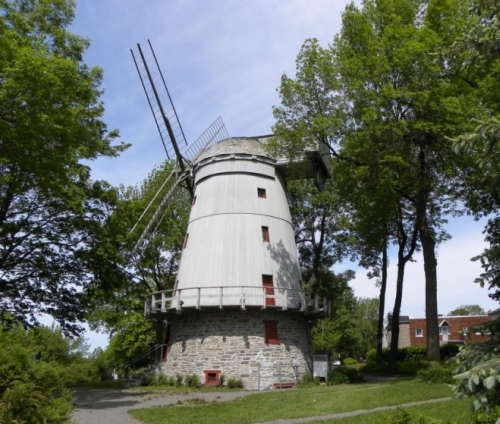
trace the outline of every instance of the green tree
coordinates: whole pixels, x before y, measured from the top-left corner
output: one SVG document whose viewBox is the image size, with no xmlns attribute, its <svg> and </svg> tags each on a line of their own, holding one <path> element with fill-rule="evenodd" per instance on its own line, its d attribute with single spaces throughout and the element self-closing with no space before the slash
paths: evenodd
<svg viewBox="0 0 500 424">
<path fill-rule="evenodd" d="M 288 182 L 288 197 L 299 255 L 299 259 L 303 278 L 309 291 L 313 295 L 317 293 L 325 293 L 328 289 L 328 283 L 320 279 L 324 276 L 329 277 L 327 270 L 337 263 L 350 256 L 351 252 L 349 238 L 349 217 L 348 212 L 339 201 L 339 197 L 332 180 L 327 182 L 327 190 L 319 191 L 311 180 L 297 180 Z"/>
<path fill-rule="evenodd" d="M 470 0 L 468 29 L 456 39 L 452 49 L 461 53 L 464 59 L 457 67 L 456 73 L 469 82 L 481 98 L 482 106 L 486 111 L 485 116 L 474 120 L 474 128 L 454 139 L 455 148 L 459 153 L 472 157 L 476 166 L 468 168 L 465 173 L 464 196 L 468 206 L 476 216 L 490 216 L 485 229 L 486 239 L 490 246 L 481 254 L 472 259 L 480 262 L 484 272 L 474 281 L 495 290 L 489 296 L 496 300 L 500 300 L 500 220 L 499 216 L 500 206 L 500 146 L 498 142 L 500 133 L 500 50 L 498 42 L 500 35 L 500 5 L 494 0 Z"/>
<path fill-rule="evenodd" d="M 471 304 L 469 305 L 462 305 L 449 312 L 448 315 L 485 315 L 486 313 L 482 307 L 480 305 L 476 304 Z"/>
<path fill-rule="evenodd" d="M 81 288 L 93 282 L 92 258 L 99 257 L 98 241 L 102 225 L 112 208 L 115 197 L 114 190 L 104 182 L 91 182 L 89 167 L 82 162 L 105 156 L 116 156 L 125 148 L 124 144 L 113 145 L 117 132 L 108 132 L 101 118 L 104 110 L 100 101 L 102 69 L 87 67 L 81 59 L 90 42 L 66 30 L 74 18 L 75 3 L 70 0 L 0 0 L 0 271 L 0 313 L 3 318 L 12 316 L 28 324 L 36 324 L 40 312 L 52 315 L 66 332 L 78 333 L 82 328 L 76 323 L 83 318 Z"/>
<path fill-rule="evenodd" d="M 145 297 L 155 292 L 174 288 L 185 233 L 191 204 L 188 191 L 179 191 L 175 199 L 164 211 L 162 218 L 149 234 L 143 248 L 135 255 L 130 254 L 135 244 L 165 195 L 171 187 L 172 180 L 167 179 L 175 167 L 174 163 L 167 161 L 161 167 L 155 168 L 139 186 L 122 189 L 117 206 L 104 228 L 108 245 L 106 249 L 110 257 L 108 270 L 99 276 L 104 279 L 113 278 L 115 282 L 108 291 L 106 284 L 98 284 L 90 287 L 85 294 L 91 305 L 87 317 L 91 328 L 108 332 L 111 336 L 109 354 L 114 367 L 120 367 L 154 345 L 163 345 L 165 326 L 163 320 L 149 321 L 143 317 Z M 151 202 L 151 206 L 140 220 L 139 219 Z"/>
<path fill-rule="evenodd" d="M 330 317 L 320 320 L 313 325 L 312 332 L 313 349 L 320 350 L 328 350 L 343 357 L 359 357 L 365 354 L 364 347 L 357 314 L 357 303 L 352 289 L 349 287 L 348 282 L 354 277 L 354 273 L 351 271 L 339 274 L 324 270 L 323 272 L 322 281 L 329 281 L 325 286 L 329 288 L 325 293 L 332 302 L 332 313 Z"/>
<path fill-rule="evenodd" d="M 319 59 L 308 62 L 304 58 L 304 52 L 299 53 L 298 64 L 308 64 L 306 70 L 298 69 L 297 78 L 301 83 L 295 86 L 284 76 L 280 90 L 282 106 L 275 109 L 276 129 L 285 136 L 279 138 L 285 150 L 298 149 L 315 140 L 328 144 L 331 152 L 339 159 L 365 169 L 373 181 L 383 178 L 390 196 L 375 199 L 390 206 L 392 226 L 387 227 L 387 232 L 404 230 L 406 234 L 417 234 L 423 252 L 426 281 L 427 347 L 429 360 L 439 359 L 439 347 L 437 317 L 436 247 L 448 237 L 441 229 L 448 213 L 456 213 L 453 197 L 460 182 L 456 170 L 457 158 L 448 139 L 467 130 L 471 118 L 481 114 L 477 95 L 469 84 L 452 73 L 451 68 L 457 59 L 452 56 L 444 59 L 437 53 L 451 45 L 463 28 L 467 14 L 464 1 L 365 0 L 361 6 L 348 5 L 343 15 L 341 32 L 328 49 L 319 49 L 316 42 L 307 42 L 304 47 Z M 415 242 L 401 245 L 401 238 L 395 238 L 402 249 L 402 258 L 409 258 Z M 410 219 L 397 220 L 398 214 Z M 367 185 L 360 183 L 363 191 Z"/>
<path fill-rule="evenodd" d="M 9 329 L 0 327 L 0 356 L 2 360 L 0 364 L 0 423 L 40 423 L 44 422 L 57 424 L 67 423 L 72 409 L 72 397 L 69 391 L 63 387 L 63 381 L 57 367 L 50 363 L 37 361 L 35 358 L 36 348 L 33 344 L 30 333 L 26 332 L 20 325 Z"/>
<path fill-rule="evenodd" d="M 361 351 L 359 356 L 364 356 L 368 350 L 377 347 L 377 338 L 379 315 L 379 298 L 356 298 L 356 308 L 357 320 L 361 335 L 361 345 L 362 343 Z"/>
</svg>

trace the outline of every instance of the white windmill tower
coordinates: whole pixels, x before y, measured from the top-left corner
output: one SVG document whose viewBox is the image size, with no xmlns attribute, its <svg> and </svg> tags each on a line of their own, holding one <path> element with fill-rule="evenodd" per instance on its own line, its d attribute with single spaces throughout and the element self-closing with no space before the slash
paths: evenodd
<svg viewBox="0 0 500 424">
<path fill-rule="evenodd" d="M 174 151 L 181 170 L 168 177 L 174 182 L 133 250 L 138 253 L 150 230 L 161 217 L 163 207 L 175 199 L 175 191 L 184 181 L 192 197 L 192 207 L 176 284 L 173 289 L 151 294 L 146 300 L 145 311 L 147 316 L 162 316 L 167 323 L 162 370 L 168 376 L 196 374 L 205 385 L 218 385 L 221 377 L 241 379 L 246 389 L 282 388 L 295 385 L 300 375 L 312 369 L 312 352 L 309 323 L 312 318 L 328 313 L 327 300 L 309 299 L 303 291 L 291 217 L 285 193 L 285 179 L 288 163 L 271 157 L 263 147 L 270 136 L 229 138 L 220 118 L 183 154 L 179 147 L 178 138 L 185 139 L 151 46 L 148 40 L 147 50 L 138 45 L 132 53 L 168 156 Z M 304 178 L 329 174 L 329 167 L 318 150 L 305 153 L 303 161 L 309 164 L 305 169 Z M 153 73 L 160 77 L 161 84 L 155 84 Z M 164 103 L 172 113 L 168 117 Z M 161 92 L 167 94 L 162 101 Z"/>
</svg>

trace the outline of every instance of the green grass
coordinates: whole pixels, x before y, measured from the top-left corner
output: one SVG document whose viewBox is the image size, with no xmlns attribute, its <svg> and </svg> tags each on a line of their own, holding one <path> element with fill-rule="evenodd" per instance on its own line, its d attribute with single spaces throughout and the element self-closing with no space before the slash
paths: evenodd
<svg viewBox="0 0 500 424">
<path fill-rule="evenodd" d="M 229 402 L 212 403 L 196 406 L 172 406 L 132 410 L 130 414 L 145 423 L 150 424 L 174 423 L 185 424 L 217 424 L 254 423 L 282 419 L 288 419 L 320 416 L 328 414 L 367 409 L 371 409 L 381 406 L 387 406 L 432 399 L 451 397 L 452 393 L 451 389 L 443 384 L 427 384 L 414 380 L 403 380 L 372 384 L 346 385 L 329 387 L 323 386 L 313 388 L 284 391 L 272 391 L 249 395 Z M 371 421 L 351 421 L 355 422 L 373 422 Z"/>
<path fill-rule="evenodd" d="M 411 423 L 420 423 L 419 418 L 431 418 L 435 420 L 440 420 L 444 422 L 449 421 L 458 424 L 468 424 L 472 423 L 471 403 L 469 399 L 454 399 L 448 401 L 430 404 L 425 404 L 403 409 L 410 414 L 412 420 Z M 311 421 L 310 424 L 383 424 L 391 423 L 397 416 L 401 417 L 401 410 L 389 410 L 391 411 L 376 412 L 347 418 L 343 418 L 319 421 Z"/>
</svg>

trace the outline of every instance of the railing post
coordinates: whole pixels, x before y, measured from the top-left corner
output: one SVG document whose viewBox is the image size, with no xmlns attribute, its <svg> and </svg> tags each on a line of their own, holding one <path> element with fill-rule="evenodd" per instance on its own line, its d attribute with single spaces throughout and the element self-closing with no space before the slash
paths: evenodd
<svg viewBox="0 0 500 424">
<path fill-rule="evenodd" d="M 307 309 L 306 300 L 304 291 L 301 291 L 301 311 L 306 311 Z"/>
<path fill-rule="evenodd" d="M 199 286 L 197 289 L 197 304 L 196 309 L 200 309 L 200 303 L 201 293 L 201 289 Z"/>
<path fill-rule="evenodd" d="M 177 289 L 177 304 L 176 309 L 177 311 L 181 311 L 183 302 L 181 300 L 181 293 L 182 289 Z"/>
<path fill-rule="evenodd" d="M 284 305 L 282 310 L 287 310 L 288 308 L 288 290 L 286 287 L 284 290 Z"/>
<path fill-rule="evenodd" d="M 220 297 L 219 308 L 222 309 L 223 309 L 223 288 L 221 285 L 220 290 Z"/>
<path fill-rule="evenodd" d="M 240 303 L 242 311 L 243 310 L 245 310 L 245 299 L 244 286 L 241 286 L 240 299 Z"/>
<path fill-rule="evenodd" d="M 264 287 L 262 288 L 263 292 L 263 300 L 262 309 L 266 309 L 267 297 L 266 287 Z"/>
<path fill-rule="evenodd" d="M 319 297 L 316 293 L 315 298 L 315 307 L 314 311 L 317 312 L 318 312 L 319 308 Z"/>
</svg>

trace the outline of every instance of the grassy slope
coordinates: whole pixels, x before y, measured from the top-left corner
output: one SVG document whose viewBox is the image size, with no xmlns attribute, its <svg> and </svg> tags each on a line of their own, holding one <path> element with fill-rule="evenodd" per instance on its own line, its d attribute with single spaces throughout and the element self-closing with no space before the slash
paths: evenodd
<svg viewBox="0 0 500 424">
<path fill-rule="evenodd" d="M 372 409 L 379 406 L 397 405 L 405 403 L 447 397 L 451 397 L 452 391 L 448 386 L 441 384 L 427 384 L 412 380 L 403 380 L 383 383 L 326 387 L 325 386 L 306 389 L 267 392 L 246 396 L 230 402 L 214 403 L 195 406 L 174 406 L 134 410 L 129 412 L 136 418 L 147 424 L 177 423 L 195 424 L 199 423 L 212 424 L 256 423 L 280 419 L 287 419 L 318 416 L 335 413 L 365 409 Z M 344 421 L 348 422 L 373 422 L 371 421 Z"/>
</svg>

